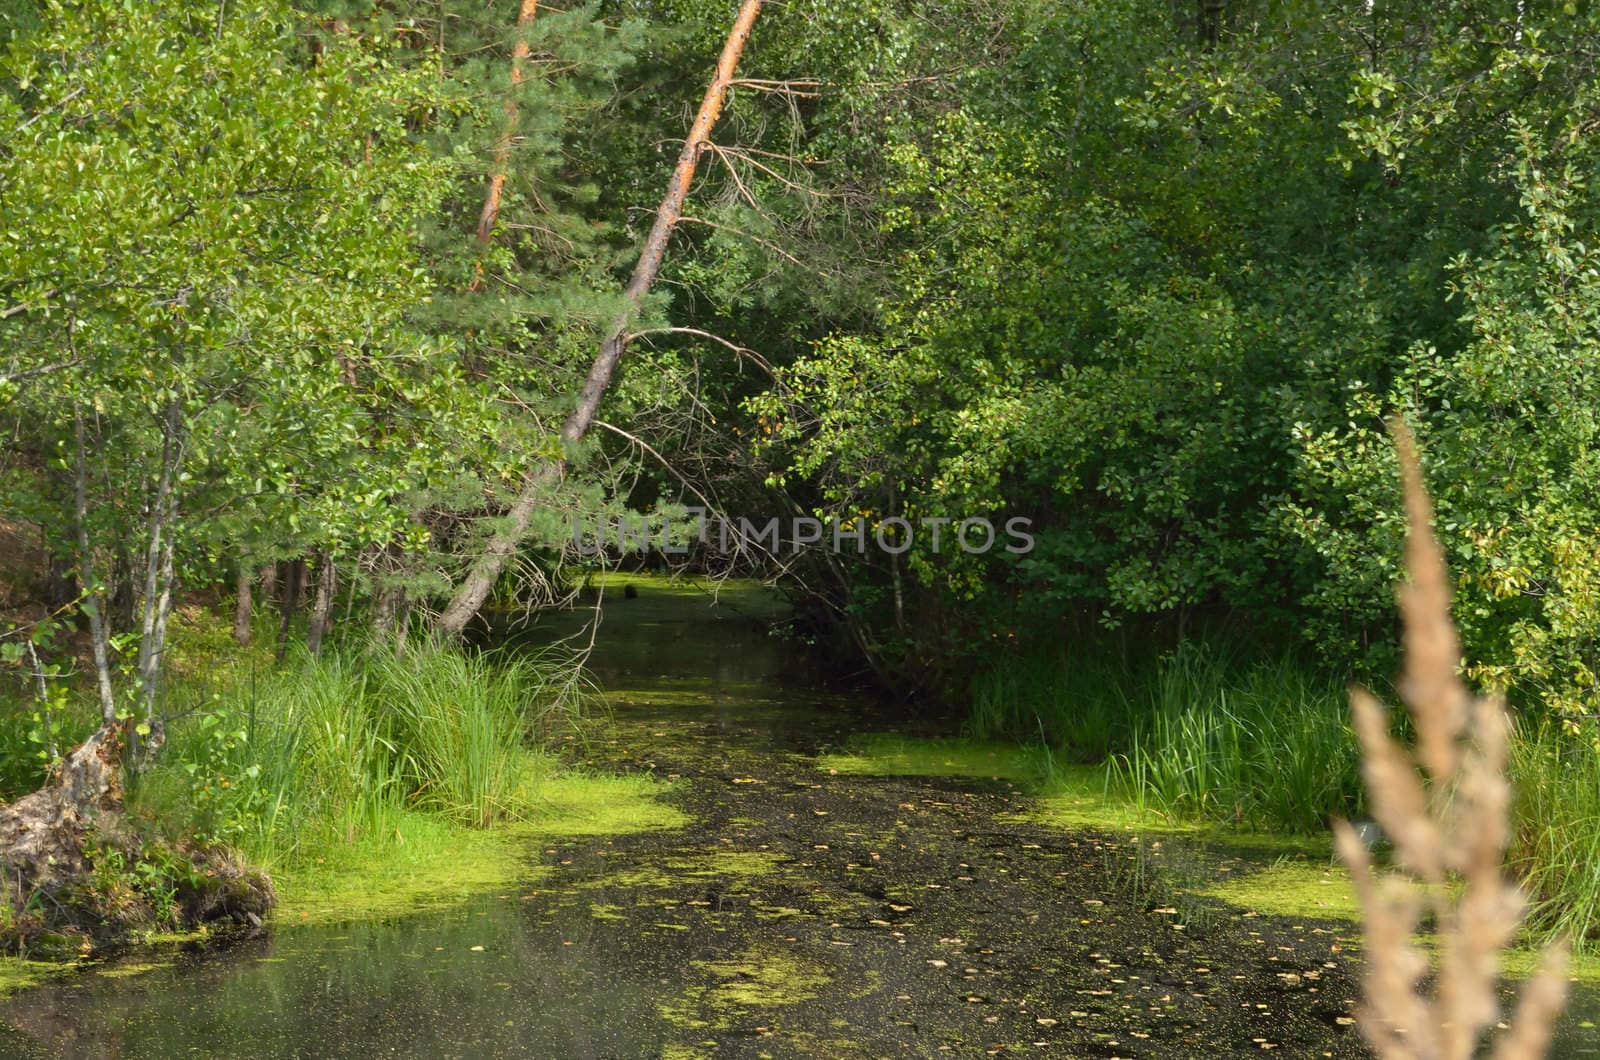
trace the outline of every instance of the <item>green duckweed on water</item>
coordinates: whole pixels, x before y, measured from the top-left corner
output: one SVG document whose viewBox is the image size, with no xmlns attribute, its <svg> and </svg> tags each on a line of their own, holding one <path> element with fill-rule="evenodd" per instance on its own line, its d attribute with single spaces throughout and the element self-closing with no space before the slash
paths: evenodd
<svg viewBox="0 0 1600 1060">
<path fill-rule="evenodd" d="M 1127 834 L 1153 843 L 1159 866 L 1161 842 L 1181 845 L 1185 867 L 1178 885 L 1192 889 L 1192 898 L 1215 899 L 1247 915 L 1360 923 L 1359 906 L 1346 870 L 1334 859 L 1330 837 L 1259 833 L 1206 823 L 1174 820 L 1148 809 L 1111 780 L 1103 766 L 1056 763 L 1043 749 L 957 738 L 922 738 L 872 733 L 852 739 L 843 750 L 817 757 L 817 767 L 833 773 L 882 776 L 956 777 L 1013 781 L 1034 796 L 1030 807 L 1011 818 L 1055 827 Z M 1505 976 L 1517 981 L 1533 974 L 1539 949 L 1519 948 L 1505 954 Z M 1573 982 L 1600 983 L 1600 955 L 1584 953 L 1573 957 L 1570 972 Z M 1197 875 L 1193 867 L 1197 859 L 1205 865 Z"/>
<path fill-rule="evenodd" d="M 1005 780 L 1037 785 L 1048 775 L 1048 757 L 1042 750 L 1014 745 L 959 739 L 923 739 L 885 734 L 873 734 L 850 741 L 844 750 L 817 756 L 817 767 L 831 773 L 861 775 L 954 777 Z"/>
<path fill-rule="evenodd" d="M 51 979 L 71 972 L 79 968 L 80 964 L 36 961 L 14 956 L 0 956 L 0 997 L 4 997 L 23 989 L 43 983 Z"/>
<path fill-rule="evenodd" d="M 738 957 L 725 960 L 692 962 L 693 968 L 709 981 L 689 985 L 675 998 L 659 1005 L 661 1015 L 670 1022 L 686 1029 L 725 1028 L 743 1011 L 783 1008 L 814 999 L 829 980 L 828 969 L 821 964 L 781 950 L 765 948 L 750 950 Z"/>
<path fill-rule="evenodd" d="M 713 611 L 722 611 L 764 621 L 785 617 L 791 607 L 784 597 L 757 580 L 736 578 L 711 578 L 695 575 L 683 575 L 664 578 L 656 574 L 640 572 L 607 571 L 592 573 L 584 584 L 585 595 L 591 603 L 595 595 L 601 594 L 610 603 L 623 597 L 628 587 L 645 590 L 636 598 L 626 600 L 627 620 L 630 626 L 662 622 L 676 623 L 684 620 L 685 602 L 691 601 Z"/>
<path fill-rule="evenodd" d="M 625 889 L 675 889 L 686 881 L 714 880 L 735 885 L 740 881 L 770 874 L 778 870 L 779 857 L 766 852 L 728 850 L 668 857 L 658 864 L 632 866 L 626 869 L 597 876 L 584 885 L 590 888 Z"/>
<path fill-rule="evenodd" d="M 145 974 L 171 965 L 170 961 L 153 961 L 116 963 L 96 969 L 98 975 L 114 978 L 130 978 Z"/>
<path fill-rule="evenodd" d="M 1134 829 L 1186 834 L 1200 831 L 1198 826 L 1172 821 L 1145 809 L 1108 778 L 1104 767 L 1056 762 L 1045 748 L 959 738 L 922 738 L 888 734 L 870 734 L 851 739 L 844 749 L 817 757 L 817 767 L 831 773 L 884 776 L 946 777 L 1013 782 L 1035 797 L 1031 806 L 1014 818 L 1062 827 L 1082 827 L 1121 831 Z"/>
<path fill-rule="evenodd" d="M 1030 821 L 1061 828 L 1091 828 L 1103 831 L 1137 831 L 1149 834 L 1194 835 L 1202 830 L 1199 825 L 1167 818 L 1141 806 L 1108 777 L 1104 767 L 1083 765 L 1058 765 L 1038 790 L 1033 807 L 1019 816 Z"/>
<path fill-rule="evenodd" d="M 532 782 L 532 801 L 542 812 L 528 820 L 509 822 L 484 830 L 470 829 L 426 813 L 404 813 L 396 834 L 360 840 L 316 864 L 292 867 L 276 876 L 281 903 L 273 918 L 279 923 L 302 924 L 383 918 L 454 902 L 471 895 L 535 879 L 546 870 L 529 862 L 537 841 L 559 836 L 622 835 L 681 826 L 688 818 L 658 798 L 668 786 L 646 776 L 566 772 L 542 776 Z"/>
<path fill-rule="evenodd" d="M 1350 880 L 1343 867 L 1324 860 L 1320 863 L 1304 860 L 1282 859 L 1275 863 L 1252 871 L 1248 871 L 1205 888 L 1203 893 L 1248 911 L 1267 915 L 1342 920 L 1354 923 L 1359 920 L 1359 906 Z"/>
</svg>

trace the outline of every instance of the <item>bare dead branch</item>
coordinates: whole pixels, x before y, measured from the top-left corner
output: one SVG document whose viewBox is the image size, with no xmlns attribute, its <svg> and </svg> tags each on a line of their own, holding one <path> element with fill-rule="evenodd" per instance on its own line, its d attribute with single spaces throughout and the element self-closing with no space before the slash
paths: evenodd
<svg viewBox="0 0 1600 1060">
<path fill-rule="evenodd" d="M 626 341 L 629 345 L 636 339 L 665 334 L 683 334 L 703 338 L 717 343 L 727 348 L 742 358 L 749 359 L 770 376 L 775 376 L 776 372 L 770 362 L 759 353 L 749 348 L 737 344 L 725 338 L 704 330 L 690 327 L 663 327 L 636 332 L 628 335 Z"/>
<path fill-rule="evenodd" d="M 692 216 L 682 216 L 679 221 L 697 224 L 707 227 L 728 232 L 756 243 L 772 251 L 798 267 L 808 268 L 803 262 L 771 241 L 732 226 Z"/>
</svg>

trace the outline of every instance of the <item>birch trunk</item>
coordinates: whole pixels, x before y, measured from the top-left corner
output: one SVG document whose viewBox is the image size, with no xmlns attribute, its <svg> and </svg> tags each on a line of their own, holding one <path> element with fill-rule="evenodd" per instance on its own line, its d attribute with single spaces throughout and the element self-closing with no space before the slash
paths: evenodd
<svg viewBox="0 0 1600 1060">
<path fill-rule="evenodd" d="M 162 453 L 155 494 L 152 499 L 147 533 L 140 643 L 136 666 L 137 700 L 144 732 L 135 731 L 129 739 L 136 760 L 148 760 L 165 739 L 161 724 L 155 712 L 160 670 L 163 660 L 167 622 L 170 613 L 174 558 L 174 546 L 171 529 L 176 511 L 174 484 L 181 461 L 181 406 L 176 398 L 168 402 L 163 432 Z"/>
<path fill-rule="evenodd" d="M 330 625 L 337 586 L 337 574 L 332 553 L 324 551 L 319 558 L 318 567 L 317 593 L 314 601 L 308 633 L 307 646 L 312 656 L 319 656 L 323 640 Z"/>
<path fill-rule="evenodd" d="M 94 578 L 92 550 L 87 525 L 87 463 L 83 417 L 80 410 L 75 416 L 75 438 L 76 442 L 74 496 L 78 552 L 79 578 L 86 596 L 85 609 L 89 619 L 92 656 L 95 668 L 97 694 L 103 726 L 108 727 L 116 722 L 116 708 L 109 661 L 109 636 L 105 594 Z"/>
</svg>

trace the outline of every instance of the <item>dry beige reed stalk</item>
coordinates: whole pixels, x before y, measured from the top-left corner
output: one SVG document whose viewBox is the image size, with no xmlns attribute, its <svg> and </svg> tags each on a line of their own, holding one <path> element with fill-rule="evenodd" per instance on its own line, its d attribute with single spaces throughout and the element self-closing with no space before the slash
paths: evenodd
<svg viewBox="0 0 1600 1060">
<path fill-rule="evenodd" d="M 1406 582 L 1398 594 L 1404 629 L 1405 662 L 1398 687 L 1415 723 L 1415 751 L 1394 742 L 1384 708 L 1362 689 L 1351 694 L 1371 812 L 1393 845 L 1396 871 L 1376 875 L 1368 850 L 1347 822 L 1335 821 L 1336 846 L 1353 879 L 1365 919 L 1365 1001 L 1357 1016 L 1364 1035 L 1383 1060 L 1468 1060 L 1479 1053 L 1484 1035 L 1499 1021 L 1499 960 L 1520 924 L 1525 904 L 1519 889 L 1504 875 L 1503 860 L 1510 833 L 1511 789 L 1504 770 L 1510 719 L 1499 700 L 1474 697 L 1459 678 L 1460 647 L 1450 615 L 1450 588 L 1443 554 L 1431 530 L 1431 509 L 1411 434 L 1399 421 L 1393 424 L 1407 511 Z M 1487 1055 L 1499 1060 L 1527 1060 L 1545 1055 L 1554 1022 L 1566 1000 L 1566 946 L 1548 947 L 1535 977 L 1524 986 L 1513 1020 Z M 1431 995 L 1422 989 L 1431 963 L 1417 936 L 1424 913 L 1431 914 L 1438 936 L 1438 962 Z"/>
</svg>

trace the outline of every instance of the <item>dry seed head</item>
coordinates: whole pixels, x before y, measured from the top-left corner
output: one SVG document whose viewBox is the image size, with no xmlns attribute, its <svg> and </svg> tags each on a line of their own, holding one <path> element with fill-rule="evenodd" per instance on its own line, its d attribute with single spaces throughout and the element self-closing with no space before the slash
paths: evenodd
<svg viewBox="0 0 1600 1060">
<path fill-rule="evenodd" d="M 1450 590 L 1442 552 L 1431 531 L 1431 513 L 1413 441 L 1403 424 L 1393 423 L 1408 516 L 1407 579 L 1399 594 L 1406 658 L 1399 686 L 1417 728 L 1414 756 L 1391 739 L 1384 709 L 1364 691 L 1352 692 L 1353 722 L 1363 751 L 1363 771 L 1373 815 L 1394 844 L 1400 872 L 1376 878 L 1369 853 L 1346 822 L 1335 822 L 1336 847 L 1351 874 L 1363 915 L 1367 953 L 1360 1027 L 1378 1055 L 1387 1060 L 1471 1060 L 1482 1036 L 1499 1015 L 1498 978 L 1500 955 L 1513 940 L 1525 905 L 1520 891 L 1506 879 L 1502 864 L 1509 837 L 1511 792 L 1504 770 L 1510 721 L 1498 700 L 1474 699 L 1457 675 L 1461 649 L 1449 614 Z M 1530 1060 L 1543 1055 L 1565 996 L 1565 947 L 1548 949 L 1540 973 L 1524 987 L 1515 1020 L 1493 1051 L 1497 1060 Z M 1429 964 L 1415 938 L 1425 902 L 1439 925 L 1441 960 L 1433 998 L 1418 989 Z"/>
<path fill-rule="evenodd" d="M 1453 778 L 1459 758 L 1459 741 L 1467 721 L 1467 691 L 1456 674 L 1462 652 L 1450 615 L 1450 588 L 1443 553 L 1432 533 L 1432 513 L 1412 435 L 1401 420 L 1390 423 L 1399 457 L 1408 528 L 1405 555 L 1408 577 L 1398 592 L 1404 631 L 1405 664 L 1398 689 L 1417 721 L 1418 757 L 1437 783 Z"/>
<path fill-rule="evenodd" d="M 1351 691 L 1354 726 L 1363 752 L 1363 774 L 1370 796 L 1369 802 L 1374 818 L 1391 842 L 1402 865 L 1427 880 L 1437 882 L 1443 879 L 1442 845 L 1438 824 L 1428 812 L 1427 795 L 1413 761 L 1390 736 L 1386 711 L 1370 693 L 1358 688 Z"/>
</svg>

